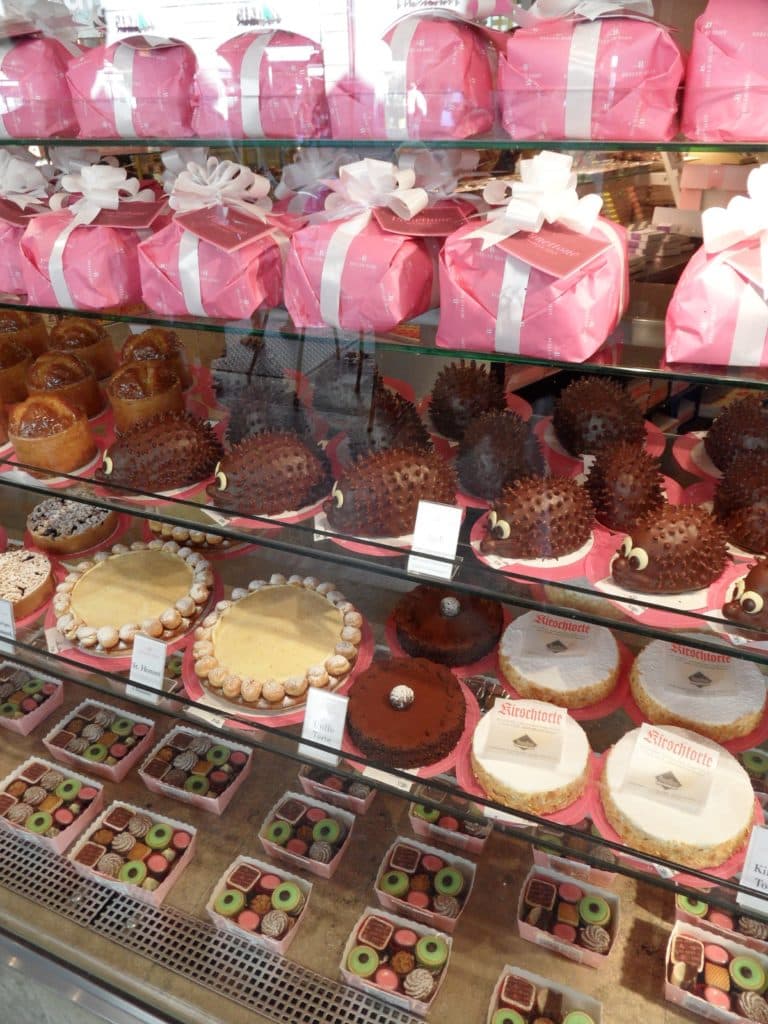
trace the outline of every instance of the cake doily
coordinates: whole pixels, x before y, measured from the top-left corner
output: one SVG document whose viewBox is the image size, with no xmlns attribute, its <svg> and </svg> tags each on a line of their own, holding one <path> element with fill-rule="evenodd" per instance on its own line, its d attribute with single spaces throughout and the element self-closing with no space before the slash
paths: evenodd
<svg viewBox="0 0 768 1024">
<path fill-rule="evenodd" d="M 86 559 L 104 549 L 115 545 L 132 525 L 132 518 L 126 514 L 119 514 L 115 528 L 110 534 L 97 544 L 76 552 L 64 554 L 50 551 L 37 547 L 30 532 L 26 529 L 23 538 L 24 547 L 43 553 L 54 563 L 59 564 L 74 563 Z M 66 494 L 61 497 L 67 498 Z"/>
<path fill-rule="evenodd" d="M 534 432 L 540 442 L 546 463 L 555 475 L 570 477 L 576 477 L 583 473 L 589 456 L 576 457 L 568 453 L 557 438 L 551 417 L 543 417 L 535 423 Z M 653 423 L 645 420 L 644 425 L 646 436 L 644 446 L 646 453 L 659 459 L 665 451 L 666 438 L 662 431 Z"/>
<path fill-rule="evenodd" d="M 707 453 L 704 445 L 705 431 L 695 431 L 675 437 L 672 446 L 672 454 L 680 467 L 695 476 L 712 480 L 718 480 L 722 477 L 722 473 L 714 464 Z"/>
<path fill-rule="evenodd" d="M 560 582 L 579 578 L 584 575 L 586 561 L 595 543 L 595 531 L 585 544 L 575 551 L 558 558 L 526 559 L 516 560 L 493 554 L 488 555 L 481 552 L 480 545 L 487 532 L 485 528 L 488 518 L 487 513 L 477 519 L 470 532 L 470 546 L 477 560 L 490 568 L 517 578 L 522 577 L 519 582 L 534 585 L 541 580 Z"/>
<path fill-rule="evenodd" d="M 213 521 L 236 528 L 241 528 L 253 531 L 274 531 L 289 525 L 294 525 L 316 517 L 322 510 L 324 502 L 328 499 L 327 495 L 300 509 L 261 517 L 256 519 L 245 516 L 231 516 L 214 506 L 208 505 L 207 511 Z"/>
</svg>

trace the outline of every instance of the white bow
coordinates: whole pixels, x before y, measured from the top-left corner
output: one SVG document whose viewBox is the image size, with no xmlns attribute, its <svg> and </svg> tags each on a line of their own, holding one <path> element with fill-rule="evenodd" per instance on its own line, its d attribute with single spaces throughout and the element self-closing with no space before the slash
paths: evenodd
<svg viewBox="0 0 768 1024">
<path fill-rule="evenodd" d="M 187 149 L 171 149 L 161 154 L 161 159 L 164 169 L 162 176 L 163 187 L 166 193 L 170 194 L 180 173 L 186 169 L 188 163 L 204 164 L 208 156 L 208 149 L 200 146 Z"/>
<path fill-rule="evenodd" d="M 68 174 L 63 176 L 60 183 L 63 191 L 52 196 L 49 204 L 51 209 L 57 211 L 67 208 L 79 224 L 87 224 L 93 222 L 102 210 L 117 210 L 122 203 L 143 202 L 154 202 L 156 197 L 151 189 L 141 189 L 137 178 L 129 178 L 125 168 L 99 165 L 82 168 L 79 174 Z M 65 206 L 67 197 L 65 193 L 78 194 L 82 197 L 70 206 Z"/>
<path fill-rule="evenodd" d="M 503 208 L 490 211 L 484 224 L 466 237 L 483 239 L 483 251 L 521 231 L 538 232 L 545 223 L 558 223 L 581 234 L 587 234 L 592 230 L 602 207 L 602 198 L 595 193 L 579 198 L 576 188 L 577 176 L 572 170 L 572 158 L 564 154 L 544 151 L 531 159 L 521 160 L 519 165 L 521 180 L 512 182 L 500 180 L 491 182 L 484 190 L 483 197 L 489 205 Z"/>
<path fill-rule="evenodd" d="M 429 193 L 432 198 L 446 198 L 453 195 L 462 174 L 475 171 L 479 163 L 480 155 L 476 150 L 445 149 L 432 151 L 424 149 L 411 149 L 404 147 L 398 153 L 398 166 L 402 169 L 413 170 L 415 178 L 415 184 Z"/>
<path fill-rule="evenodd" d="M 284 167 L 281 179 L 275 190 L 276 198 L 281 199 L 302 192 L 312 192 L 325 179 L 336 176 L 343 165 L 357 161 L 359 157 L 350 151 L 325 147 L 311 147 L 298 150 L 293 162 Z"/>
<path fill-rule="evenodd" d="M 395 165 L 381 160 L 369 158 L 340 167 L 338 179 L 325 182 L 332 191 L 325 201 L 325 208 L 330 219 L 338 219 L 385 206 L 402 219 L 409 220 L 428 206 L 429 197 L 425 189 L 415 187 L 416 177 L 413 168 L 399 168 Z"/>
<path fill-rule="evenodd" d="M 15 204 L 22 210 L 29 206 L 44 204 L 48 202 L 47 182 L 43 173 L 32 163 L 14 156 L 5 150 L 0 150 L 0 197 Z"/>
<path fill-rule="evenodd" d="M 768 165 L 763 165 L 750 172 L 747 182 L 748 196 L 735 196 L 725 208 L 710 208 L 702 213 L 702 227 L 705 252 L 715 254 L 754 239 L 759 239 L 764 299 L 768 300 Z"/>
<path fill-rule="evenodd" d="M 516 9 L 515 18 L 521 25 L 530 25 L 542 20 L 557 20 L 576 16 L 590 20 L 594 20 L 606 16 L 617 16 L 633 14 L 654 18 L 653 0 L 536 0 L 528 11 Z"/>
<path fill-rule="evenodd" d="M 170 199 L 170 206 L 177 212 L 185 212 L 221 206 L 233 207 L 261 220 L 266 220 L 266 215 L 272 210 L 272 203 L 268 196 L 270 184 L 266 178 L 255 173 L 245 166 L 231 161 L 220 161 L 215 157 L 209 157 L 205 165 L 189 162 L 176 179 Z"/>
</svg>

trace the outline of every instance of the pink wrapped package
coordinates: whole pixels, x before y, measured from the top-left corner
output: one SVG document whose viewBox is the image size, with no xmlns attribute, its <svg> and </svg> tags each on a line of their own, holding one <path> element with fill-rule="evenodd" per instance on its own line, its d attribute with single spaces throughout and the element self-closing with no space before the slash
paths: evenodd
<svg viewBox="0 0 768 1024">
<path fill-rule="evenodd" d="M 194 52 L 182 41 L 141 36 L 133 36 L 111 45 L 94 48 L 69 65 L 67 79 L 82 138 L 182 138 L 192 136 L 192 93 L 196 64 Z"/>
<path fill-rule="evenodd" d="M 80 50 L 71 43 L 69 47 L 55 39 L 44 37 L 20 37 L 0 41 L 0 136 L 15 138 L 28 137 L 49 138 L 59 136 L 74 136 L 77 131 L 77 121 L 66 83 L 67 68 L 75 55 L 80 55 Z"/>
<path fill-rule="evenodd" d="M 349 139 L 461 139 L 487 132 L 493 127 L 495 109 L 490 34 L 460 20 L 447 17 L 411 16 L 401 21 L 385 35 L 389 60 L 385 67 L 362 64 L 358 77 L 342 79 L 328 95 L 333 138 Z"/>
<path fill-rule="evenodd" d="M 222 44 L 213 57 L 213 65 L 199 68 L 196 83 L 196 107 L 193 118 L 194 131 L 199 137 L 233 139 L 272 137 L 298 139 L 328 137 L 330 133 L 329 113 L 326 101 L 322 50 L 318 44 L 303 36 L 280 30 L 244 33 Z"/>
<path fill-rule="evenodd" d="M 22 260 L 20 248 L 21 239 L 31 218 L 48 209 L 48 184 L 42 173 L 31 161 L 13 156 L 6 150 L 0 150 L 0 292 L 20 295 L 26 291 L 22 269 Z"/>
<path fill-rule="evenodd" d="M 678 132 L 678 93 L 684 73 L 683 55 L 666 28 L 652 21 L 633 17 L 603 17 L 596 20 L 568 19 L 536 22 L 509 35 L 505 54 L 499 60 L 498 82 L 503 128 L 513 139 L 590 139 L 671 140 Z"/>
<path fill-rule="evenodd" d="M 624 228 L 597 216 L 602 201 L 596 195 L 577 198 L 571 157 L 545 152 L 530 160 L 521 160 L 522 183 L 513 184 L 510 205 L 491 212 L 487 221 L 462 227 L 447 239 L 440 256 L 440 315 L 437 346 L 476 351 L 501 352 L 580 362 L 592 356 L 616 326 L 626 306 L 628 289 L 627 237 Z M 494 182 L 485 191 L 485 199 L 494 206 L 505 200 L 505 182 Z"/>
</svg>

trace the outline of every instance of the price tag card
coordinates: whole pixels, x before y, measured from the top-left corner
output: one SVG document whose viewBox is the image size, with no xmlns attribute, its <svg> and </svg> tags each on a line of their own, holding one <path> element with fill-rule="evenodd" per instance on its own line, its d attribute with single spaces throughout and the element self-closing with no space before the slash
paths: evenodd
<svg viewBox="0 0 768 1024">
<path fill-rule="evenodd" d="M 671 687 L 677 691 L 692 694 L 698 691 L 708 700 L 715 697 L 732 699 L 738 696 L 739 690 L 737 674 L 731 671 L 732 660 L 729 656 L 695 649 L 673 642 L 670 646 L 670 672 L 668 682 Z"/>
<path fill-rule="evenodd" d="M 346 720 L 348 701 L 347 697 L 311 687 L 308 692 L 302 729 L 302 737 L 337 749 L 341 749 Z M 340 757 L 336 754 L 304 744 L 299 744 L 299 754 L 333 766 L 338 765 Z"/>
<path fill-rule="evenodd" d="M 186 707 L 187 714 L 203 722 L 207 725 L 220 729 L 224 726 L 226 719 L 224 715 L 220 715 L 202 708 L 196 707 Z"/>
<path fill-rule="evenodd" d="M 53 654 L 58 654 L 70 646 L 69 641 L 59 630 L 54 627 L 45 629 L 45 638 L 48 651 Z"/>
<path fill-rule="evenodd" d="M 5 638 L 11 641 L 15 641 L 16 637 L 16 627 L 12 603 L 6 600 L 0 600 L 0 637 Z M 4 643 L 0 640 L 0 651 L 7 654 L 12 655 L 15 653 L 15 643 Z"/>
<path fill-rule="evenodd" d="M 435 577 L 446 580 L 452 579 L 460 529 L 462 520 L 462 512 L 460 508 L 427 501 L 419 501 L 413 536 L 412 553 L 408 559 L 407 571 L 415 575 Z M 448 561 L 439 561 L 435 558 L 445 559 Z"/>
<path fill-rule="evenodd" d="M 752 831 L 741 876 L 741 884 L 746 887 L 754 889 L 763 895 L 753 895 L 738 893 L 736 899 L 740 906 L 765 914 L 768 897 L 768 827 L 755 827 Z"/>
<path fill-rule="evenodd" d="M 373 781 L 378 781 L 402 792 L 410 792 L 416 780 L 410 780 L 369 766 L 364 769 L 362 773 L 364 777 Z M 419 769 L 410 769 L 411 771 L 418 772 Z"/>
<path fill-rule="evenodd" d="M 163 687 L 167 651 L 166 644 L 158 640 L 139 634 L 134 639 L 131 665 L 129 675 L 130 680 L 151 688 L 156 692 L 150 693 L 136 687 L 126 686 L 126 696 L 156 705 L 159 703 Z"/>
<path fill-rule="evenodd" d="M 644 796 L 656 803 L 664 803 L 687 813 L 698 813 L 706 803 L 719 759 L 718 750 L 678 736 L 644 722 L 639 729 L 636 743 L 622 785 L 622 789 Z"/>
<path fill-rule="evenodd" d="M 494 714 L 490 720 L 483 753 L 492 758 L 512 761 L 522 764 L 531 764 L 535 761 L 558 765 L 562 757 L 568 713 L 565 709 L 547 705 L 537 707 L 525 706 L 520 702 L 508 700 L 497 700 L 494 706 Z"/>
</svg>

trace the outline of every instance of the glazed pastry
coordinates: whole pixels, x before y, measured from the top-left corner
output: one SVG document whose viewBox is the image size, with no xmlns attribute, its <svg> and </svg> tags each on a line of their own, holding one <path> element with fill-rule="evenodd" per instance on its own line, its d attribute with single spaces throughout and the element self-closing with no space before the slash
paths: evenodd
<svg viewBox="0 0 768 1024">
<path fill-rule="evenodd" d="M 493 500 L 499 497 L 505 488 L 521 478 L 542 475 L 544 471 L 544 462 L 539 442 L 527 424 L 515 413 L 494 411 L 480 416 L 469 424 L 459 445 L 456 460 L 457 469 L 461 485 L 467 492 L 487 500 Z"/>
<path fill-rule="evenodd" d="M 648 513 L 640 519 L 629 537 L 624 540 L 612 564 L 612 578 L 619 586 L 631 591 L 653 594 L 675 594 L 709 587 L 723 572 L 727 563 L 726 541 L 722 528 L 710 514 L 698 507 L 665 505 L 659 510 Z"/>
<path fill-rule="evenodd" d="M 293 433 L 309 444 L 313 443 L 312 427 L 294 389 L 283 379 L 263 377 L 249 384 L 233 395 L 230 405 L 230 415 L 226 430 L 226 439 L 231 446 L 255 435 L 272 431 Z"/>
<path fill-rule="evenodd" d="M 555 404 L 552 422 L 557 439 L 570 454 L 577 456 L 587 453 L 595 453 L 607 443 L 621 441 L 642 445 L 645 439 L 644 423 L 640 410 L 622 387 L 611 379 L 602 377 L 581 377 L 570 384 L 562 391 Z"/>
<path fill-rule="evenodd" d="M 0 313 L 0 339 L 9 338 L 24 346 L 35 357 L 41 355 L 48 348 L 48 329 L 41 314 L 18 310 L 2 309 Z"/>
<path fill-rule="evenodd" d="M 432 451 L 429 434 L 424 426 L 414 405 L 399 395 L 385 388 L 379 388 L 372 396 L 367 416 L 362 415 L 347 430 L 350 454 L 353 460 L 376 452 L 393 448 Z"/>
<path fill-rule="evenodd" d="M 24 465 L 39 470 L 60 473 L 70 473 L 86 465 L 96 453 L 96 447 L 85 412 L 52 395 L 30 398 L 14 407 L 9 420 L 9 437 L 14 447 L 17 460 Z"/>
<path fill-rule="evenodd" d="M 60 498 L 49 498 L 36 505 L 27 518 L 26 525 L 36 547 L 59 555 L 76 553 L 97 545 L 111 535 L 116 528 L 119 517 L 113 510 L 100 508 L 77 501 Z"/>
<path fill-rule="evenodd" d="M 744 628 L 744 635 L 754 637 L 756 633 L 768 633 L 768 559 L 762 559 L 749 569 L 745 577 L 738 579 L 730 586 L 722 610 L 724 618 Z"/>
<path fill-rule="evenodd" d="M 30 396 L 52 394 L 73 406 L 81 408 L 89 418 L 97 416 L 104 408 L 105 403 L 91 368 L 73 353 L 57 352 L 48 352 L 38 357 L 27 371 L 27 388 Z"/>
<path fill-rule="evenodd" d="M 729 541 L 741 549 L 759 554 L 768 554 L 768 452 L 751 454 L 742 453 L 736 456 L 725 471 L 716 491 L 714 502 L 714 514 L 722 525 Z"/>
<path fill-rule="evenodd" d="M 121 365 L 131 362 L 162 362 L 171 368 L 179 379 L 183 389 L 189 388 L 191 381 L 191 377 L 186 364 L 185 352 L 183 344 L 175 331 L 167 328 L 152 327 L 137 334 L 130 335 L 123 345 L 120 356 Z"/>
<path fill-rule="evenodd" d="M 640 445 L 628 442 L 616 442 L 605 446 L 599 451 L 589 472 L 585 485 L 594 506 L 596 520 L 611 529 L 620 532 L 630 532 L 641 516 L 661 507 L 664 502 L 663 481 L 659 461 L 646 453 Z"/>
<path fill-rule="evenodd" d="M 768 452 L 768 411 L 760 395 L 750 395 L 731 403 L 718 415 L 704 439 L 704 447 L 711 460 L 717 468 L 724 472 L 739 454 L 753 455 Z"/>
<path fill-rule="evenodd" d="M 137 425 L 164 413 L 182 413 L 184 406 L 180 380 L 172 366 L 160 361 L 124 363 L 113 375 L 107 384 L 106 389 L 114 417 L 115 428 L 118 433 L 124 433 Z"/>
<path fill-rule="evenodd" d="M 493 411 L 502 411 L 505 407 L 503 389 L 499 379 L 482 364 L 462 360 L 458 363 L 451 363 L 438 374 L 432 390 L 429 407 L 430 418 L 436 430 L 452 440 L 461 440 L 469 426 L 483 414 Z"/>
<path fill-rule="evenodd" d="M 489 513 L 484 537 L 480 546 L 482 553 L 513 559 L 557 558 L 575 551 L 584 546 L 591 537 L 594 520 L 594 510 L 586 490 L 574 480 L 563 478 L 530 478 L 519 481 L 506 489 Z"/>
<path fill-rule="evenodd" d="M 73 352 L 90 367 L 98 380 L 109 377 L 116 367 L 116 355 L 113 345 L 102 324 L 97 320 L 75 317 L 63 317 L 50 331 L 49 348 L 53 351 Z"/>
<path fill-rule="evenodd" d="M 32 356 L 29 350 L 12 336 L 0 336 L 0 400 L 5 404 L 11 404 L 23 401 L 28 395 L 26 380 L 27 374 L 32 362 Z"/>
</svg>

